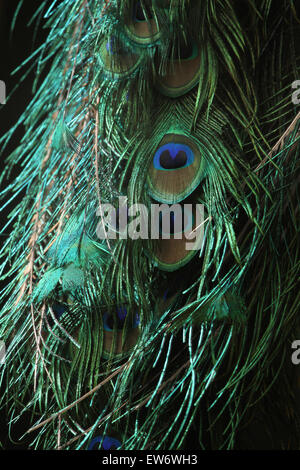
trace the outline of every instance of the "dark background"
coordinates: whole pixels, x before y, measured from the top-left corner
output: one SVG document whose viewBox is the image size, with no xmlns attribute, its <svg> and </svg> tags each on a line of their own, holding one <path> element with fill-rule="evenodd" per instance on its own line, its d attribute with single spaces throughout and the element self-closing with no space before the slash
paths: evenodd
<svg viewBox="0 0 300 470">
<path fill-rule="evenodd" d="M 25 0 L 16 21 L 14 32 L 11 32 L 11 24 L 20 0 L 0 0 L 0 79 L 6 83 L 7 97 L 12 91 L 22 78 L 23 72 L 19 72 L 15 75 L 11 75 L 15 68 L 23 62 L 43 41 L 47 33 L 41 24 L 35 36 L 35 26 L 27 26 L 36 9 L 41 4 L 40 0 Z M 32 95 L 31 91 L 34 78 L 34 70 L 19 86 L 5 105 L 0 105 L 0 137 L 4 135 L 16 122 L 29 103 Z M 26 448 L 26 440 L 21 444 L 17 444 L 8 443 L 8 430 L 6 422 L 6 418 L 4 410 L 0 410 L 0 440 L 6 449 L 22 450 Z M 0 171 L 3 172 L 6 157 L 17 147 L 23 135 L 24 130 L 21 125 L 15 133 L 7 148 L 2 152 L 0 147 Z M 3 227 L 8 213 L 14 204 L 5 211 L 0 211 L 0 227 Z M 22 424 L 12 437 L 14 441 L 17 441 L 24 431 Z M 10 180 L 16 177 L 18 173 L 18 168 L 15 168 L 10 178 Z M 0 240 L 1 246 L 7 235 L 2 233 Z M 6 180 L 5 184 L 9 184 Z"/>
<path fill-rule="evenodd" d="M 14 31 L 11 33 L 11 23 L 20 0 L 0 0 L 0 79 L 6 83 L 7 95 L 9 95 L 22 78 L 23 72 L 22 70 L 15 75 L 11 75 L 15 68 L 23 62 L 42 42 L 46 35 L 46 31 L 40 26 L 34 42 L 34 25 L 28 27 L 27 25 L 35 10 L 40 4 L 39 0 L 24 1 L 21 9 L 18 15 Z M 0 137 L 15 123 L 30 101 L 32 84 L 34 79 L 34 72 L 32 72 L 20 85 L 5 105 L 0 106 Z M 20 127 L 11 141 L 7 149 L 1 157 L 1 172 L 3 169 L 5 157 L 18 145 L 23 131 Z"/>
</svg>

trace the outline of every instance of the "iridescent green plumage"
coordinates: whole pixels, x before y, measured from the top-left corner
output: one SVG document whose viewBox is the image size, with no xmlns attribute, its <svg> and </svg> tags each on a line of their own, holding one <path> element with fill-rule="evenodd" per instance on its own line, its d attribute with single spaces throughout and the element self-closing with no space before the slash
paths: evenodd
<svg viewBox="0 0 300 470">
<path fill-rule="evenodd" d="M 125 449 L 248 448 L 252 422 L 263 420 L 262 439 L 270 433 L 267 446 L 299 447 L 299 435 L 293 433 L 297 415 L 297 386 L 290 359 L 290 344 L 297 334 L 299 301 L 299 120 L 291 96 L 291 85 L 299 73 L 300 64 L 296 7 L 292 1 L 247 1 L 189 0 L 153 1 L 154 16 L 159 24 L 159 35 L 152 41 L 139 43 L 128 33 L 133 1 L 67 0 L 60 3 L 44 1 L 39 8 L 47 19 L 49 38 L 31 59 L 37 62 L 37 81 L 46 63 L 51 63 L 46 79 L 37 86 L 31 105 L 20 119 L 26 130 L 19 148 L 8 158 L 7 173 L 14 164 L 23 165 L 19 178 L 1 193 L 5 202 L 12 190 L 26 194 L 10 215 L 11 235 L 1 251 L 4 276 L 13 276 L 2 296 L 6 301 L 0 319 L 0 337 L 8 344 L 7 363 L 0 371 L 6 378 L 7 415 L 14 419 L 25 411 L 30 414 L 33 427 L 39 426 L 31 444 L 34 448 L 86 448 L 93 436 L 109 434 L 120 438 Z M 191 192 L 205 207 L 209 217 L 205 227 L 205 246 L 186 266 L 170 274 L 159 270 L 153 262 L 155 240 L 98 240 L 96 234 L 98 204 L 116 202 L 119 196 L 128 196 L 128 203 L 144 203 L 148 209 L 152 201 L 147 181 L 152 157 L 163 136 L 178 126 L 198 144 L 207 169 Z M 156 83 L 178 52 L 178 41 L 187 38 L 196 42 L 201 51 L 199 84 L 179 97 L 164 96 Z M 107 311 L 113 316 L 112 352 L 117 342 L 116 306 L 126 305 L 128 313 L 121 335 L 124 343 L 137 309 L 140 317 L 139 336 L 135 347 L 120 357 L 104 353 L 103 313 Z M 131 57 L 125 74 L 111 73 L 118 56 L 109 63 L 103 61 L 104 41 L 115 53 Z M 287 419 L 290 429 L 287 436 L 272 435 L 273 419 L 279 423 Z M 55 301 L 66 309 L 58 321 L 53 312 Z M 293 121 L 293 126 L 279 145 L 273 148 Z M 284 406 L 275 407 L 282 389 Z M 13 131 L 1 139 L 4 148 Z"/>
</svg>

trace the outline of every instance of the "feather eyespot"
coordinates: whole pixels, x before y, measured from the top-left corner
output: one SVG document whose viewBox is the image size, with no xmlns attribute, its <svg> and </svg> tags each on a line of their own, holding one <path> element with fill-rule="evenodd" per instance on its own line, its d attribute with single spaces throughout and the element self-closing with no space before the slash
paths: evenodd
<svg viewBox="0 0 300 470">
<path fill-rule="evenodd" d="M 201 56 L 200 49 L 197 44 L 191 41 L 184 42 L 182 41 L 177 45 L 173 46 L 169 51 L 168 55 L 168 59 L 165 70 L 161 73 L 158 63 L 156 64 L 157 74 L 157 89 L 163 94 L 172 98 L 176 98 L 185 94 L 195 87 L 199 81 L 201 62 Z"/>
<path fill-rule="evenodd" d="M 139 1 L 135 2 L 132 15 L 132 19 L 125 26 L 125 30 L 130 40 L 139 45 L 140 46 L 150 46 L 155 43 L 156 43 L 160 36 L 160 27 L 157 19 L 152 10 L 146 3 L 142 3 Z"/>
<path fill-rule="evenodd" d="M 198 146 L 192 138 L 181 134 L 170 134 L 165 135 L 156 149 L 151 160 L 147 181 L 148 181 L 149 192 L 152 198 L 160 202 L 171 204 L 179 202 L 184 199 L 195 190 L 204 176 L 204 162 Z"/>
<path fill-rule="evenodd" d="M 96 436 L 91 442 L 88 447 L 88 450 L 115 450 L 121 447 L 121 442 L 117 439 L 107 436 Z"/>
<path fill-rule="evenodd" d="M 124 45 L 114 37 L 110 37 L 105 39 L 102 43 L 100 47 L 99 56 L 99 60 L 102 70 L 108 74 L 110 78 L 115 79 L 121 79 L 126 77 L 130 75 L 136 71 L 142 59 L 142 54 L 137 55 L 133 51 L 128 48 L 124 47 Z"/>
<path fill-rule="evenodd" d="M 176 208 L 173 212 L 171 208 L 165 209 L 164 219 L 160 220 L 160 226 L 158 242 L 152 253 L 152 259 L 157 267 L 161 270 L 171 272 L 176 271 L 184 266 L 198 253 L 202 246 L 203 240 L 203 232 L 200 226 L 203 221 L 204 214 L 199 205 L 190 203 L 182 205 L 182 209 L 180 212 Z M 166 217 L 168 210 L 169 220 Z"/>
</svg>

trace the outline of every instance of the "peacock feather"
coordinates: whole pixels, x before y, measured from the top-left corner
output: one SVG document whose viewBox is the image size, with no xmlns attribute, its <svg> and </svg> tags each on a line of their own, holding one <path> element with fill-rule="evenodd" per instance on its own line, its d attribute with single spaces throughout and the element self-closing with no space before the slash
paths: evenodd
<svg viewBox="0 0 300 470">
<path fill-rule="evenodd" d="M 291 86 L 300 74 L 299 37 L 299 9 L 292 0 L 140 0 L 75 0 L 41 1 L 34 19 L 44 19 L 49 36 L 22 66 L 25 74 L 28 67 L 36 67 L 33 100 L 18 122 L 0 141 L 3 153 L 16 127 L 24 124 L 25 132 L 18 148 L 8 157 L 2 180 L 2 210 L 21 194 L 2 230 L 11 232 L 1 251 L 1 275 L 8 283 L 1 295 L 0 337 L 7 345 L 7 361 L 0 371 L 5 393 L 0 402 L 6 407 L 12 437 L 15 425 L 27 415 L 31 426 L 25 431 L 33 449 L 86 449 L 98 445 L 127 449 L 232 449 L 258 447 L 299 448 L 299 387 L 295 368 L 291 362 L 291 345 L 299 332 L 299 144 L 299 113 L 291 98 Z M 149 212 L 153 204 L 198 204 L 204 207 L 203 243 L 189 254 L 176 238 L 148 240 L 135 225 L 133 238 L 122 238 L 119 226 L 110 227 L 115 236 L 96 236 L 104 222 L 103 205 L 117 206 L 120 200 L 127 202 L 119 213 L 139 203 Z M 22 169 L 10 186 L 4 183 L 15 165 Z M 192 212 L 191 227 L 197 229 Z"/>
</svg>

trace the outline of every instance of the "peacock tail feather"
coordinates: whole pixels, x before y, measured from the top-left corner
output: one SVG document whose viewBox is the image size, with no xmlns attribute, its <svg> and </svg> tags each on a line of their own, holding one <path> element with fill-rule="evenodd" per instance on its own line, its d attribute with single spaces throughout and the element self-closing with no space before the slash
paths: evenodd
<svg viewBox="0 0 300 470">
<path fill-rule="evenodd" d="M 291 345 L 299 331 L 299 137 L 300 117 L 291 99 L 291 83 L 299 78 L 299 11 L 293 0 L 184 0 L 80 0 L 42 1 L 33 20 L 45 20 L 49 33 L 46 40 L 21 67 L 37 71 L 32 102 L 16 124 L 1 140 L 2 153 L 18 125 L 26 128 L 20 145 L 7 159 L 6 170 L 2 177 L 2 210 L 22 195 L 21 202 L 15 203 L 3 230 L 11 233 L 1 250 L 1 275 L 7 285 L 1 295 L 0 337 L 7 345 L 6 363 L 0 370 L 4 391 L 1 401 L 6 408 L 11 430 L 27 415 L 30 423 L 26 436 L 34 449 L 85 449 L 100 436 L 110 436 L 125 449 L 226 449 L 249 448 L 267 440 L 269 447 L 299 448 L 299 389 L 295 368 L 291 362 Z M 104 223 L 103 204 L 115 207 L 121 199 L 126 207 L 141 203 L 150 212 L 152 204 L 198 204 L 204 206 L 203 243 L 190 253 L 176 240 L 143 238 L 135 226 L 135 238 L 97 236 Z M 9 185 L 3 184 L 15 166 L 20 168 L 19 176 Z M 285 423 L 289 431 L 282 438 L 279 423 Z M 120 227 L 112 227 L 112 234 L 118 234 Z"/>
</svg>

